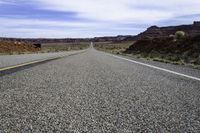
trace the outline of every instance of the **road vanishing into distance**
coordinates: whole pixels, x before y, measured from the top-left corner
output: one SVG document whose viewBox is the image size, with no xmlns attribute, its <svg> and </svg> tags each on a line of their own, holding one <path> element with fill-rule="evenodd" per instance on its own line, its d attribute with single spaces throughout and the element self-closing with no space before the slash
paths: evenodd
<svg viewBox="0 0 200 133">
<path fill-rule="evenodd" d="M 25 133 L 34 132 L 53 132 L 86 133 L 86 132 L 95 133 L 109 132 L 114 133 L 154 132 L 161 133 L 169 132 L 176 133 L 192 132 L 197 133 L 200 131 L 200 70 L 197 70 L 185 67 L 148 61 L 137 59 L 132 59 L 128 57 L 121 57 L 98 51 L 91 47 L 85 51 L 75 52 L 69 57 L 70 53 L 63 57 L 55 60 L 48 61 L 34 65 L 24 66 L 10 70 L 3 71 L 0 77 L 0 133 L 9 132 L 21 132 Z M 8 63 L 12 60 L 7 60 L 8 64 L 0 67 L 5 67 L 19 63 L 24 63 L 21 58 L 11 61 L 16 63 Z M 7 56 L 0 56 L 0 62 L 4 59 L 15 58 Z M 26 61 L 33 61 L 33 57 L 29 56 Z"/>
</svg>

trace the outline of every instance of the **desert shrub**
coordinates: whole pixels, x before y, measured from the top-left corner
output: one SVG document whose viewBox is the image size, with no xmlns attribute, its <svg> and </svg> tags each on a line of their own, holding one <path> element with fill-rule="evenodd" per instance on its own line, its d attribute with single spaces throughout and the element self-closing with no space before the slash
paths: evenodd
<svg viewBox="0 0 200 133">
<path fill-rule="evenodd" d="M 181 39 L 185 37 L 185 32 L 183 31 L 177 31 L 175 34 L 175 39 Z"/>
<path fill-rule="evenodd" d="M 200 65 L 200 55 L 196 60 L 196 64 Z"/>
<path fill-rule="evenodd" d="M 172 61 L 179 61 L 180 60 L 178 55 L 173 54 L 169 54 L 165 56 L 165 59 Z"/>
<path fill-rule="evenodd" d="M 170 39 L 174 39 L 175 35 L 172 34 L 170 35 L 169 36 Z"/>
</svg>

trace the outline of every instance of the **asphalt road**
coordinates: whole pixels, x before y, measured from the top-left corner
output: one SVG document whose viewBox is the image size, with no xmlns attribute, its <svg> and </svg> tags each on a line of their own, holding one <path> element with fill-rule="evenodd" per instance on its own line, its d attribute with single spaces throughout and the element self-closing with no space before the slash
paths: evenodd
<svg viewBox="0 0 200 133">
<path fill-rule="evenodd" d="M 144 132 L 156 132 L 160 133 L 167 132 L 181 133 L 188 132 L 200 132 L 200 81 L 159 70 L 117 58 L 91 48 L 84 53 L 56 60 L 42 64 L 7 75 L 0 77 L 0 132 L 61 132 L 78 133 L 87 132 L 96 133 L 106 132 L 121 133 Z M 198 72 L 199 70 L 194 70 Z"/>
<path fill-rule="evenodd" d="M 78 53 L 83 51 L 85 50 L 81 50 L 79 51 L 73 51 L 63 52 L 47 53 L 30 54 L 12 55 L 0 55 L 0 68 L 2 68 L 6 67 L 20 64 L 33 61 L 38 60 L 42 60 L 51 58 L 56 57 L 66 56 L 71 54 Z"/>
</svg>

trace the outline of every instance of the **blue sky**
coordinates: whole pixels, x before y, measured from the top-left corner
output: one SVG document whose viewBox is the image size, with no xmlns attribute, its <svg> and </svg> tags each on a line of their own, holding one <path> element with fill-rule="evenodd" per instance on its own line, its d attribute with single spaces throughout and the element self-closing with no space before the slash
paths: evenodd
<svg viewBox="0 0 200 133">
<path fill-rule="evenodd" d="M 0 21 L 1 25 L 0 30 L 0 36 L 7 37 L 46 38 L 59 38 L 78 37 L 82 38 L 87 37 L 104 36 L 127 35 L 135 35 L 143 31 L 148 27 L 152 25 L 165 26 L 170 25 L 189 24 L 194 21 L 200 20 L 200 0 L 51 0 L 0 0 Z"/>
</svg>

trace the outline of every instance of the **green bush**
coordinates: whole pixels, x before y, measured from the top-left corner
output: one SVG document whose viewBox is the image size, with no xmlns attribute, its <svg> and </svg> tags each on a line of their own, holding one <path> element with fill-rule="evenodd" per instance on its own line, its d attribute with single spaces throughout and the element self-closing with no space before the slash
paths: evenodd
<svg viewBox="0 0 200 133">
<path fill-rule="evenodd" d="M 185 37 L 185 32 L 183 31 L 177 31 L 175 34 L 175 39 L 181 39 Z"/>
</svg>

